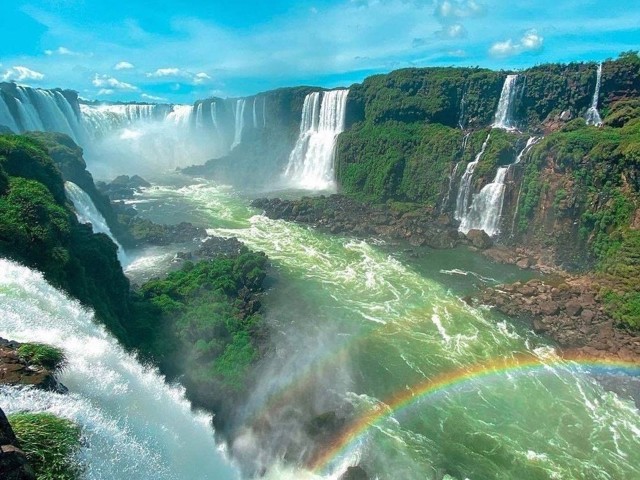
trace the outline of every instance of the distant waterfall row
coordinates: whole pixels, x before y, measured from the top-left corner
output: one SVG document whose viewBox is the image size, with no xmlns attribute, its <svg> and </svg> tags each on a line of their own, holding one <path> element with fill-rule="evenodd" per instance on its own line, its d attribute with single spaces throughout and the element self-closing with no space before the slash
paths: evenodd
<svg viewBox="0 0 640 480">
<path fill-rule="evenodd" d="M 331 188 L 335 185 L 334 168 L 335 147 L 337 136 L 344 131 L 346 106 L 349 90 L 334 90 L 330 91 L 309 93 L 305 98 L 301 117 L 300 132 L 298 138 L 289 158 L 289 162 L 285 172 L 285 176 L 290 186 L 297 188 L 319 190 Z"/>
<path fill-rule="evenodd" d="M 17 133 L 28 131 L 48 131 L 65 133 L 85 148 L 91 142 L 117 131 L 125 138 L 136 137 L 136 128 L 152 122 L 164 123 L 171 126 L 189 127 L 193 131 L 212 136 L 221 143 L 227 152 L 241 142 L 245 124 L 257 129 L 266 127 L 267 121 L 266 98 L 258 96 L 247 99 L 232 99 L 228 100 L 215 98 L 198 102 L 194 105 L 142 104 L 112 104 L 82 103 L 71 91 L 37 89 L 10 84 L 0 84 L 0 123 Z M 247 103 L 252 110 L 246 110 Z"/>
</svg>

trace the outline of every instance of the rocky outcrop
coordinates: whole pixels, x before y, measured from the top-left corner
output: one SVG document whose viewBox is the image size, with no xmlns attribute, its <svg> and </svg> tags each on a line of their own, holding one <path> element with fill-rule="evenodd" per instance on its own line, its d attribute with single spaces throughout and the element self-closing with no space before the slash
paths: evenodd
<svg viewBox="0 0 640 480">
<path fill-rule="evenodd" d="M 339 480 L 369 480 L 369 476 L 363 468 L 359 466 L 352 466 L 348 467 L 344 474 L 340 478 Z"/>
<path fill-rule="evenodd" d="M 640 362 L 640 336 L 636 333 L 617 327 L 615 323 L 607 314 L 598 291 L 597 280 L 587 276 L 565 278 L 555 283 L 550 283 L 537 279 L 522 283 L 518 282 L 486 290 L 479 295 L 480 302 L 491 305 L 504 314 L 521 318 L 530 322 L 534 331 L 552 338 L 566 352 L 591 358 L 610 358 L 628 361 Z"/>
<path fill-rule="evenodd" d="M 101 182 L 97 182 L 96 186 L 100 192 L 108 196 L 112 200 L 119 200 L 131 198 L 142 188 L 147 188 L 152 185 L 137 174 L 130 177 L 126 175 L 120 175 L 109 183 Z"/>
<path fill-rule="evenodd" d="M 26 454 L 20 449 L 20 445 L 4 412 L 0 408 L 0 477 L 4 480 L 35 480 L 35 474 L 27 459 Z"/>
<path fill-rule="evenodd" d="M 385 239 L 406 241 L 413 246 L 426 246 L 437 249 L 450 248 L 466 241 L 446 219 L 442 221 L 434 220 L 432 210 L 416 207 L 404 212 L 390 208 L 384 205 L 369 205 L 342 195 L 331 195 L 316 197 L 305 197 L 299 200 L 263 199 L 254 200 L 251 205 L 262 210 L 269 218 L 289 220 L 312 225 L 335 234 L 343 233 L 358 236 L 377 236 Z"/>
<path fill-rule="evenodd" d="M 184 222 L 174 225 L 157 224 L 149 220 L 135 216 L 127 219 L 125 224 L 131 237 L 130 242 L 126 242 L 132 246 L 137 247 L 145 245 L 164 246 L 179 243 L 188 243 L 196 240 L 205 238 L 207 236 L 205 228 L 197 227 L 188 222 Z"/>
<path fill-rule="evenodd" d="M 60 393 L 67 393 L 67 388 L 58 382 L 55 376 L 55 372 L 42 366 L 31 364 L 19 355 L 18 350 L 20 343 L 0 338 L 0 384 L 15 386 L 19 385 L 36 387 L 40 389 L 54 391 Z"/>
</svg>

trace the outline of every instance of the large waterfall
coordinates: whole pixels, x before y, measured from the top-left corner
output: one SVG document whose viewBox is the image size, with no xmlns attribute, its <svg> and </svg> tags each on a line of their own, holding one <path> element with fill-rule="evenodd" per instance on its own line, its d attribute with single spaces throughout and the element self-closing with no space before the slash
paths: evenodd
<svg viewBox="0 0 640 480">
<path fill-rule="evenodd" d="M 132 478 L 146 480 L 217 479 L 224 480 L 237 478 L 236 473 L 221 456 L 215 442 L 210 416 L 192 411 L 190 404 L 185 398 L 183 389 L 166 385 L 163 378 L 152 368 L 144 366 L 131 354 L 127 353 L 105 329 L 94 322 L 93 314 L 48 284 L 41 274 L 0 258 L 0 301 L 3 309 L 0 336 L 14 340 L 43 342 L 62 348 L 68 357 L 68 364 L 59 378 L 71 393 L 65 395 L 29 389 L 24 390 L 8 387 L 0 388 L 0 402 L 7 413 L 22 411 L 46 411 L 72 420 L 81 427 L 83 443 L 79 458 L 88 467 L 83 478 L 99 480 Z"/>
<path fill-rule="evenodd" d="M 585 118 L 587 124 L 590 125 L 600 126 L 602 124 L 602 120 L 598 111 L 598 105 L 600 89 L 601 85 L 602 69 L 602 63 L 598 63 L 596 85 L 590 108 L 587 110 Z"/>
<path fill-rule="evenodd" d="M 86 132 L 82 124 L 79 114 L 66 96 L 59 90 L 48 90 L 36 89 L 10 84 L 11 92 L 0 89 L 0 124 L 6 125 L 15 132 L 34 130 L 39 131 L 53 131 L 65 133 L 78 142 L 86 141 Z"/>
<path fill-rule="evenodd" d="M 103 233 L 109 236 L 118 249 L 118 258 L 122 266 L 125 266 L 127 262 L 126 256 L 123 248 L 112 233 L 104 217 L 97 209 L 88 194 L 77 185 L 72 182 L 67 181 L 65 184 L 66 195 L 73 204 L 75 209 L 78 220 L 82 223 L 90 223 L 94 233 Z"/>
<path fill-rule="evenodd" d="M 539 141 L 540 137 L 530 137 L 525 146 L 516 157 L 516 160 L 510 165 L 498 168 L 497 172 L 493 181 L 489 184 L 485 185 L 479 193 L 473 197 L 472 205 L 462 219 L 458 230 L 466 234 L 473 229 L 483 230 L 490 236 L 494 236 L 499 233 L 499 229 L 503 206 L 504 196 L 506 186 L 505 180 L 509 171 L 512 166 L 518 164 L 533 145 Z"/>
<path fill-rule="evenodd" d="M 494 120 L 492 127 L 510 130 L 516 129 L 516 125 L 513 116 L 514 101 L 516 93 L 516 84 L 518 76 L 514 74 L 507 76 L 504 82 Z"/>
<path fill-rule="evenodd" d="M 345 120 L 346 102 L 349 90 L 334 90 L 321 93 L 317 92 L 308 94 L 305 98 L 302 113 L 299 136 L 289 158 L 289 162 L 285 172 L 285 177 L 289 185 L 296 188 L 316 190 L 321 190 L 333 188 L 335 184 L 334 175 L 334 153 L 337 136 L 344 130 Z"/>
<path fill-rule="evenodd" d="M 461 179 L 456 202 L 456 208 L 454 216 L 455 220 L 463 220 L 467 213 L 470 194 L 471 194 L 471 182 L 476 166 L 484 154 L 491 135 L 490 132 L 483 143 L 480 151 L 476 156 L 474 160 L 468 164 L 464 173 Z"/>
</svg>

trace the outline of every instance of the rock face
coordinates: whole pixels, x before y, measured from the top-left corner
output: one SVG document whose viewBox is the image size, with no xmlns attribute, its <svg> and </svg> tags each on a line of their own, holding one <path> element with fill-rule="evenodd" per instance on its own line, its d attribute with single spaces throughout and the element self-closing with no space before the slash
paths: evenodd
<svg viewBox="0 0 640 480">
<path fill-rule="evenodd" d="M 537 279 L 524 283 L 518 282 L 486 290 L 480 294 L 480 302 L 494 306 L 501 313 L 530 321 L 534 331 L 548 336 L 557 342 L 565 351 L 591 358 L 609 358 L 640 362 L 640 336 L 636 333 L 616 327 L 615 323 L 606 313 L 596 288 L 598 283 L 586 276 L 564 278 L 555 286 Z"/>
<path fill-rule="evenodd" d="M 5 340 L 0 337 L 0 384 L 10 385 L 14 386 L 19 385 L 32 386 L 40 389 L 54 391 L 61 393 L 67 393 L 66 387 L 58 382 L 53 372 L 43 367 L 31 365 L 19 357 L 17 350 L 21 343 Z"/>
<path fill-rule="evenodd" d="M 335 234 L 344 233 L 357 236 L 376 236 L 386 239 L 406 241 L 414 246 L 426 246 L 437 249 L 453 247 L 461 243 L 465 243 L 465 239 L 458 234 L 457 228 L 446 221 L 437 221 L 433 219 L 432 210 L 416 208 L 405 213 L 383 206 L 371 206 L 342 195 L 306 197 L 299 200 L 259 199 L 253 201 L 252 206 L 262 209 L 267 216 L 276 219 L 283 219 L 313 225 Z"/>
<path fill-rule="evenodd" d="M 19 447 L 18 441 L 2 409 L 0 409 L 0 477 L 4 480 L 35 480 L 35 473 L 29 464 L 25 454 Z"/>
</svg>

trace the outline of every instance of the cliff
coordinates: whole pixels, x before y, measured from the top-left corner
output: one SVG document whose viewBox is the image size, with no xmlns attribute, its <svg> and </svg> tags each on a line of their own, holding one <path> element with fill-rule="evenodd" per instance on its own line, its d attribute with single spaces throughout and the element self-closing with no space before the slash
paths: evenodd
<svg viewBox="0 0 640 480">
<path fill-rule="evenodd" d="M 0 256 L 12 259 L 43 272 L 46 279 L 83 303 L 94 308 L 98 317 L 122 338 L 126 337 L 123 326 L 128 314 L 129 283 L 123 273 L 116 254 L 117 248 L 107 236 L 102 234 L 93 234 L 91 226 L 79 223 L 65 195 L 63 177 L 44 144 L 28 136 L 2 135 L 0 139 Z"/>
</svg>

